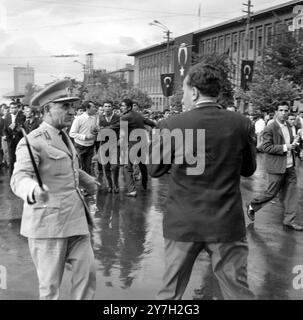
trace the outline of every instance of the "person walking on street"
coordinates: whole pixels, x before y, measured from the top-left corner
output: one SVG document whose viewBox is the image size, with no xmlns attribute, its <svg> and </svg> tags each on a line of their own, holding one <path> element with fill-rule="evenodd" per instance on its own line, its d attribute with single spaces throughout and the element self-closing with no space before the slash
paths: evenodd
<svg viewBox="0 0 303 320">
<path fill-rule="evenodd" d="M 165 268 L 162 286 L 157 296 L 160 300 L 181 299 L 188 283 L 195 260 L 202 250 L 206 250 L 210 256 L 213 271 L 222 292 L 224 299 L 253 299 L 254 295 L 249 288 L 247 280 L 247 267 L 248 247 L 246 239 L 246 232 L 240 187 L 240 176 L 250 177 L 256 169 L 256 155 L 253 125 L 251 121 L 238 113 L 225 110 L 216 102 L 222 88 L 221 83 L 221 70 L 212 65 L 202 62 L 190 69 L 183 82 L 183 102 L 186 112 L 161 121 L 158 129 L 172 132 L 178 130 L 183 133 L 180 139 L 171 138 L 171 145 L 169 149 L 160 136 L 151 146 L 149 171 L 152 177 L 156 178 L 162 176 L 170 170 L 168 193 L 166 200 L 166 210 L 163 220 L 163 229 L 165 252 Z M 192 131 L 192 139 L 188 145 L 183 145 L 184 136 L 187 131 Z M 196 158 L 196 163 L 187 161 L 187 155 L 188 149 Z M 158 163 L 153 163 L 153 154 L 162 149 Z M 198 132 L 205 131 L 205 141 L 198 143 Z M 198 166 L 198 161 L 204 161 L 201 170 L 193 167 Z M 199 149 L 206 150 L 200 154 Z"/>
<path fill-rule="evenodd" d="M 276 107 L 276 116 L 275 121 L 265 127 L 263 135 L 263 152 L 265 152 L 265 165 L 269 182 L 267 190 L 247 204 L 247 217 L 253 222 L 255 219 L 255 213 L 258 211 L 279 193 L 281 202 L 284 204 L 284 214 L 283 225 L 285 228 L 297 231 L 303 231 L 303 227 L 296 223 L 297 195 L 297 180 L 295 166 L 295 156 L 294 151 L 297 146 L 290 126 L 287 121 L 290 108 L 288 103 L 285 101 L 280 101 Z"/>
</svg>

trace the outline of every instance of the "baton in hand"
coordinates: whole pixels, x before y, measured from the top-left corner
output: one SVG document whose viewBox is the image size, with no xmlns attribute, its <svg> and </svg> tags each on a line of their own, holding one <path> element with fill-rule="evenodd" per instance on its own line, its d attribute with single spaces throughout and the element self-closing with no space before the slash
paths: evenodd
<svg viewBox="0 0 303 320">
<path fill-rule="evenodd" d="M 34 170 L 35 174 L 36 177 L 40 188 L 43 190 L 43 184 L 37 167 L 32 151 L 28 140 L 27 135 L 24 129 L 22 128 L 21 128 L 23 135 L 25 139 L 26 143 L 29 153 Z"/>
</svg>

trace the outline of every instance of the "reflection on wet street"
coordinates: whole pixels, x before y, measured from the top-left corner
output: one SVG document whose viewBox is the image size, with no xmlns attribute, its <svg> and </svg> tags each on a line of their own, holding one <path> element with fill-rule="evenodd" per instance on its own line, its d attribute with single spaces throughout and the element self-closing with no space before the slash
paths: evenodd
<svg viewBox="0 0 303 320">
<path fill-rule="evenodd" d="M 103 189 L 98 192 L 97 197 L 95 219 L 97 227 L 93 235 L 94 250 L 97 264 L 97 288 L 96 299 L 132 299 L 137 300 L 154 299 L 161 282 L 164 267 L 162 225 L 162 216 L 165 211 L 164 204 L 168 188 L 168 175 L 160 179 L 152 179 L 149 183 L 148 190 L 144 191 L 138 187 L 139 192 L 137 198 L 126 198 L 121 190 L 120 194 L 108 194 Z M 295 276 L 292 269 L 297 265 L 303 265 L 303 233 L 282 230 L 282 207 L 278 200 L 274 200 L 257 213 L 255 225 L 249 224 L 247 228 L 247 234 L 250 251 L 248 265 L 249 283 L 258 299 L 303 299 L 303 289 L 297 290 L 293 288 L 293 280 Z M 0 178 L 0 265 L 7 267 L 8 277 L 8 290 L 0 290 L 0 299 L 36 299 L 38 295 L 38 284 L 34 268 L 29 253 L 26 239 L 19 235 L 20 220 L 22 208 L 22 201 L 18 199 L 11 193 L 6 173 L 1 173 Z M 201 299 L 203 294 L 203 299 L 220 298 L 220 294 L 210 268 L 208 256 L 202 252 L 196 261 L 184 299 Z M 242 179 L 241 187 L 243 198 L 243 207 L 246 202 L 266 188 L 267 180 L 263 165 L 263 154 L 258 154 L 258 169 L 253 177 Z M 303 163 L 297 168 L 298 176 L 299 199 L 298 206 L 298 222 L 303 224 Z M 63 281 L 62 298 L 68 298 L 70 272 L 67 268 Z M 123 175 L 121 175 L 121 184 L 123 189 Z"/>
</svg>

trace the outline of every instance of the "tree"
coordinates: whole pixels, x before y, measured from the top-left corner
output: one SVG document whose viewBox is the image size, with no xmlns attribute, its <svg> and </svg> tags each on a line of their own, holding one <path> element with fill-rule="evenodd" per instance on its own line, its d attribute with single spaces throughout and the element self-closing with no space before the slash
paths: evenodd
<svg viewBox="0 0 303 320">
<path fill-rule="evenodd" d="M 152 104 L 152 100 L 148 95 L 148 94 L 144 92 L 137 88 L 132 88 L 134 89 L 130 89 L 123 98 L 128 98 L 132 100 L 137 102 L 139 105 L 141 110 L 150 108 Z"/>
<path fill-rule="evenodd" d="M 142 109 L 148 108 L 152 105 L 152 101 L 150 97 L 145 93 L 138 89 L 134 88 L 129 88 L 127 82 L 122 78 L 111 75 L 103 71 L 97 71 L 94 75 L 94 84 L 92 85 L 88 84 L 87 88 L 82 88 L 82 91 L 86 91 L 87 93 L 85 97 L 88 100 L 98 101 L 102 103 L 104 100 L 109 99 L 113 101 L 114 105 L 118 104 L 125 98 L 129 98 L 138 102 L 138 103 Z"/>
<path fill-rule="evenodd" d="M 288 31 L 283 31 L 278 35 L 277 35 L 272 39 L 270 44 L 265 48 L 263 61 L 256 65 L 252 82 L 249 87 L 249 91 L 245 92 L 238 89 L 237 96 L 253 104 L 255 111 L 264 112 L 269 112 L 273 110 L 276 102 L 283 100 L 289 101 L 293 101 L 300 93 L 303 82 L 303 47 L 296 34 Z"/>
<path fill-rule="evenodd" d="M 249 102 L 253 105 L 256 112 L 271 112 L 275 109 L 275 104 L 279 101 L 285 100 L 288 101 L 292 101 L 298 96 L 300 91 L 300 87 L 287 79 L 283 78 L 277 79 L 274 75 L 265 73 L 257 69 L 255 73 L 253 81 L 250 85 L 250 91 L 245 92 L 241 89 L 237 91 L 235 96 Z"/>
<path fill-rule="evenodd" d="M 30 102 L 33 97 L 40 89 L 32 83 L 27 83 L 25 87 L 25 95 L 23 99 L 23 104 L 30 104 Z"/>
<path fill-rule="evenodd" d="M 294 84 L 303 85 L 303 45 L 299 38 L 298 33 L 294 32 L 284 31 L 280 34 L 275 36 L 267 47 L 265 48 L 263 66 L 263 72 L 270 73 L 277 79 L 283 77 L 288 80 L 293 82 Z"/>
</svg>

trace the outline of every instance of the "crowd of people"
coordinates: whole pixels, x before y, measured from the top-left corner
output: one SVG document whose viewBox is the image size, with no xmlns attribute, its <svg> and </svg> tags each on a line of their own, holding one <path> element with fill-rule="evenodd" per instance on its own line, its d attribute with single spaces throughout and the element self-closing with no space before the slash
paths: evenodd
<svg viewBox="0 0 303 320">
<path fill-rule="evenodd" d="M 161 115 L 148 111 L 140 111 L 138 104 L 127 98 L 122 100 L 118 109 L 109 98 L 100 104 L 93 101 L 84 101 L 75 109 L 73 103 L 80 99 L 62 94 L 69 85 L 68 80 L 63 80 L 53 84 L 41 91 L 33 98 L 31 106 L 24 106 L 14 101 L 8 106 L 2 104 L 0 125 L 2 140 L 0 163 L 9 165 L 12 191 L 24 201 L 24 206 L 21 224 L 21 235 L 28 238 L 29 249 L 38 274 L 40 299 L 58 299 L 65 262 L 72 266 L 72 284 L 71 295 L 73 299 L 93 299 L 96 288 L 96 272 L 89 230 L 95 225 L 84 197 L 94 195 L 98 187 L 105 185 L 108 193 L 120 193 L 119 176 L 120 169 L 123 165 L 125 181 L 125 196 L 137 197 L 137 179 L 141 179 L 142 189 L 147 189 L 148 177 L 158 178 L 169 172 L 169 185 L 163 224 L 165 270 L 161 289 L 157 295 L 158 299 L 181 299 L 187 286 L 195 260 L 203 249 L 209 254 L 211 265 L 224 299 L 255 299 L 247 280 L 247 267 L 248 247 L 239 178 L 252 176 L 256 169 L 256 147 L 266 155 L 265 164 L 269 179 L 268 189 L 248 203 L 246 213 L 252 223 L 255 219 L 255 213 L 279 193 L 284 206 L 284 227 L 297 231 L 303 231 L 297 220 L 296 159 L 302 156 L 303 111 L 296 114 L 291 113 L 288 102 L 278 101 L 274 114 L 263 117 L 243 116 L 232 107 L 225 110 L 217 102 L 221 87 L 220 69 L 199 62 L 190 69 L 183 82 L 183 94 L 184 112 L 171 116 L 174 112 L 166 109 Z M 165 145 L 163 139 L 156 139 L 149 154 L 148 168 L 139 151 L 136 162 L 130 160 L 131 151 L 135 143 L 129 136 L 138 128 L 146 133 L 146 141 L 155 134 L 154 127 L 172 132 L 177 128 L 185 136 L 189 128 L 193 134 L 190 149 L 193 156 L 198 154 L 198 133 L 200 128 L 205 130 L 203 171 L 196 174 L 193 169 L 194 163 L 188 161 L 188 153 L 180 154 L 183 138 L 178 141 L 171 135 L 169 144 Z M 22 127 L 26 131 L 33 155 L 31 159 L 26 139 L 22 139 Z M 33 162 L 37 165 L 41 182 L 38 178 Z M 116 144 L 117 148 L 108 148 L 111 142 Z M 152 156 L 156 154 L 160 155 L 156 163 Z"/>
</svg>

